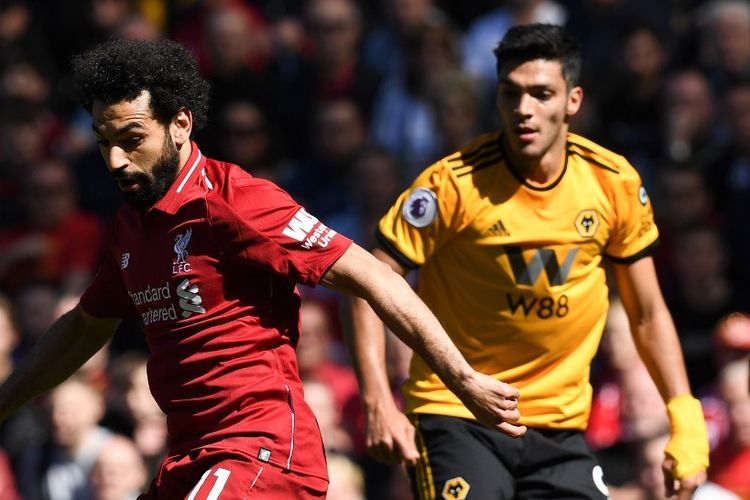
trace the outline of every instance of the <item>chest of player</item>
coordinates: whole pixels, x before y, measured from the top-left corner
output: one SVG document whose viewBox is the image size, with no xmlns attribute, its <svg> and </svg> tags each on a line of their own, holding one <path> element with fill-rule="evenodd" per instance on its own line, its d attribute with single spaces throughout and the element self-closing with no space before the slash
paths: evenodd
<svg viewBox="0 0 750 500">
<path fill-rule="evenodd" d="M 117 237 L 116 250 L 124 285 L 131 300 L 146 327 L 186 320 L 201 316 L 224 300 L 220 270 L 222 249 L 212 232 L 204 213 L 194 208 L 189 208 L 174 215 L 161 213 L 151 214 L 120 226 Z"/>
<path fill-rule="evenodd" d="M 601 257 L 611 236 L 614 215 L 608 198 L 598 185 L 568 182 L 565 178 L 554 189 L 537 190 L 522 186 L 511 195 L 499 203 L 490 196 L 479 200 L 470 223 L 454 243 L 462 253 L 472 252 L 475 265 L 481 266 L 484 261 L 488 270 L 503 274 L 501 278 L 518 286 L 558 286 L 584 275 L 601 262 Z"/>
</svg>

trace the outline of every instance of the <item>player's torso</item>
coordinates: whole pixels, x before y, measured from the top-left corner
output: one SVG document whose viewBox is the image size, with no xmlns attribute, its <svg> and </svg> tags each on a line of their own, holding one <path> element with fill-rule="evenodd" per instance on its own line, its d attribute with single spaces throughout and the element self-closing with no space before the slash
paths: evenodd
<svg viewBox="0 0 750 500">
<path fill-rule="evenodd" d="M 536 189 L 519 183 L 507 168 L 501 164 L 477 172 L 464 182 L 468 182 L 466 202 L 472 205 L 470 223 L 435 253 L 420 269 L 420 293 L 445 324 L 466 355 L 480 367 L 493 373 L 510 369 L 567 350 L 566 346 L 580 344 L 600 320 L 607 307 L 604 273 L 601 267 L 602 252 L 608 241 L 613 214 L 607 195 L 596 177 L 590 174 L 590 167 L 571 157 L 558 184 L 544 189 Z"/>
<path fill-rule="evenodd" d="M 123 225 L 117 241 L 117 248 L 123 281 L 145 329 L 151 337 L 173 331 L 183 325 L 193 323 L 208 310 L 213 310 L 222 298 L 219 271 L 219 249 L 212 237 L 205 213 L 197 200 L 181 208 L 179 216 L 157 215 L 140 219 L 132 218 L 127 225 Z"/>
<path fill-rule="evenodd" d="M 154 213 L 121 221 L 114 245 L 125 286 L 142 322 L 151 353 L 149 364 L 149 379 L 152 392 L 167 416 L 174 451 L 216 445 L 247 448 L 246 452 L 283 467 L 291 463 L 294 448 L 316 450 L 320 445 L 314 417 L 304 403 L 297 370 L 293 344 L 298 334 L 299 297 L 294 284 L 258 266 L 233 259 L 225 253 L 223 238 L 210 223 L 205 198 L 198 196 L 183 203 L 174 214 Z M 303 469 L 319 471 L 321 461 L 315 452 L 292 462 Z"/>
</svg>

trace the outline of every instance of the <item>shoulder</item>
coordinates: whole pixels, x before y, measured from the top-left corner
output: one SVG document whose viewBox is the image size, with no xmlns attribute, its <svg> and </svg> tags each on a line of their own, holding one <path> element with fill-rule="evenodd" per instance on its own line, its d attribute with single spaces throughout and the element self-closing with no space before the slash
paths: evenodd
<svg viewBox="0 0 750 500">
<path fill-rule="evenodd" d="M 281 188 L 271 181 L 254 176 L 234 164 L 211 159 L 206 160 L 206 177 L 210 185 L 207 194 L 208 199 L 221 198 L 229 202 L 238 201 L 244 198 L 250 198 L 246 201 L 262 202 L 264 197 L 273 196 L 288 196 Z"/>
<path fill-rule="evenodd" d="M 479 136 L 475 139 L 459 150 L 443 158 L 437 165 L 458 178 L 470 176 L 478 171 L 494 165 L 503 159 L 503 152 L 500 140 L 500 136 L 499 132 L 491 132 Z"/>
<path fill-rule="evenodd" d="M 206 176 L 211 184 L 210 188 L 205 191 L 204 199 L 209 220 L 212 224 L 235 224 L 241 220 L 242 225 L 250 225 L 255 226 L 263 221 L 283 217 L 291 218 L 294 212 L 299 208 L 299 204 L 281 188 L 271 181 L 253 176 L 234 164 L 216 161 L 211 161 L 206 163 Z"/>
<path fill-rule="evenodd" d="M 619 181 L 626 181 L 630 179 L 640 179 L 636 170 L 625 157 L 606 148 L 584 137 L 575 134 L 569 133 L 567 139 L 567 146 L 568 154 L 583 161 L 584 163 L 589 165 L 596 174 L 605 179 L 612 181 L 619 178 Z"/>
</svg>

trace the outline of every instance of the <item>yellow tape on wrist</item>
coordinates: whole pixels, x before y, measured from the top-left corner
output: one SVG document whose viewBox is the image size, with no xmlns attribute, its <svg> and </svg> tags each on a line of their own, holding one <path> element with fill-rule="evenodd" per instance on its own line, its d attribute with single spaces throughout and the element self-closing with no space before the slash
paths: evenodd
<svg viewBox="0 0 750 500">
<path fill-rule="evenodd" d="M 673 471 L 676 479 L 683 479 L 694 475 L 708 468 L 709 462 L 709 447 L 707 430 L 702 409 L 700 402 L 689 394 L 673 397 L 667 404 L 667 411 L 671 429 L 671 437 L 664 452 L 676 462 Z"/>
</svg>

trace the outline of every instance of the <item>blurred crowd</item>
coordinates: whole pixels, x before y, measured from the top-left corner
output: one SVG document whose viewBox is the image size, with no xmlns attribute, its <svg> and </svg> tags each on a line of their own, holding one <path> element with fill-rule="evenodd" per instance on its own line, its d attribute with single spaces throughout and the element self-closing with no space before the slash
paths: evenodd
<svg viewBox="0 0 750 500">
<path fill-rule="evenodd" d="M 275 181 L 328 225 L 370 249 L 378 219 L 419 171 L 482 132 L 498 127 L 494 109 L 495 63 L 492 49 L 511 25 L 533 22 L 564 24 L 583 44 L 584 105 L 571 129 L 627 157 L 640 173 L 651 196 L 662 238 L 655 257 L 662 288 L 679 331 L 693 391 L 701 398 L 711 437 L 710 498 L 750 498 L 750 397 L 747 384 L 750 340 L 750 2 L 743 0 L 383 0 L 0 0 L 0 381 L 57 317 L 73 306 L 98 266 L 107 237 L 107 223 L 122 202 L 95 145 L 88 115 L 76 103 L 70 68 L 70 56 L 108 37 L 175 39 L 193 51 L 213 90 L 209 125 L 194 136 L 205 155 L 237 164 L 254 175 Z M 149 394 L 146 373 L 147 348 L 137 324 L 123 323 L 111 343 L 68 381 L 0 425 L 0 500 L 119 500 L 135 498 L 151 476 L 167 445 L 164 416 Z M 347 327 L 346 303 L 333 293 L 305 288 L 298 355 L 307 398 L 318 418 L 328 454 L 331 500 L 411 499 L 404 471 L 367 458 L 358 389 L 342 340 Z M 614 499 L 661 499 L 661 464 L 668 423 L 660 399 L 629 339 L 627 319 L 616 296 L 593 372 L 594 402 L 587 439 L 600 458 Z M 395 395 L 408 370 L 410 351 L 394 337 L 389 339 L 388 363 Z"/>
</svg>

